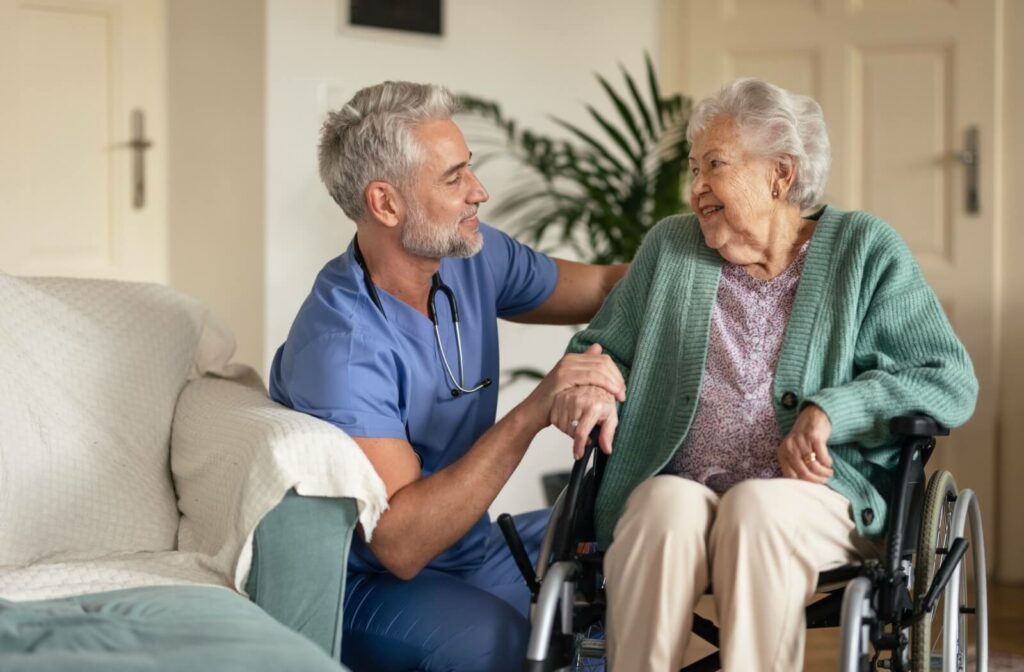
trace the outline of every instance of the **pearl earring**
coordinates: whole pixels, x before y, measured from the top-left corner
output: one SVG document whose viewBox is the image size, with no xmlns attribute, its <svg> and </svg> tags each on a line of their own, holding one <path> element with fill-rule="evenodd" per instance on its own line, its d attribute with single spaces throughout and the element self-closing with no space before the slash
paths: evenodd
<svg viewBox="0 0 1024 672">
<path fill-rule="evenodd" d="M 779 197 L 779 193 L 777 189 L 772 191 L 772 196 L 773 198 L 777 198 Z"/>
</svg>

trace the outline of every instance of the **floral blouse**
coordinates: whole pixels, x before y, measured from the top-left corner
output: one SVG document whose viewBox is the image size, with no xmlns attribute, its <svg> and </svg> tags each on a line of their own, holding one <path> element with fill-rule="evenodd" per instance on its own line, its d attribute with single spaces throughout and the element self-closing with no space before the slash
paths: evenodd
<svg viewBox="0 0 1024 672">
<path fill-rule="evenodd" d="M 782 476 L 777 459 L 777 449 L 781 439 L 772 398 L 773 379 L 808 248 L 805 242 L 796 258 L 784 272 L 767 281 L 752 278 L 741 266 L 724 264 L 714 307 L 703 380 L 695 416 L 681 447 L 660 473 L 677 475 L 702 483 L 720 495 L 741 480 Z"/>
</svg>

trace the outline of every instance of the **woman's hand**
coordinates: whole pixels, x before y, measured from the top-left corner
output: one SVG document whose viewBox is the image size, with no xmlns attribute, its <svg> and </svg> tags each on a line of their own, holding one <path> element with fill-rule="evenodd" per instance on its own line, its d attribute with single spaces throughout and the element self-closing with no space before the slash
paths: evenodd
<svg viewBox="0 0 1024 672">
<path fill-rule="evenodd" d="M 831 423 L 826 413 L 818 406 L 808 405 L 800 413 L 790 432 L 782 441 L 778 450 L 778 460 L 784 476 L 788 478 L 795 478 L 820 484 L 824 484 L 833 474 L 831 457 L 827 447 L 827 441 L 831 434 Z"/>
<path fill-rule="evenodd" d="M 551 424 L 573 438 L 573 454 L 576 459 L 581 458 L 591 431 L 597 424 L 601 424 L 598 444 L 601 450 L 607 454 L 612 453 L 612 442 L 618 421 L 615 397 L 603 388 L 589 385 L 569 388 L 559 393 L 552 404 L 550 419 Z"/>
<path fill-rule="evenodd" d="M 620 371 L 611 358 L 603 353 L 600 345 L 594 342 L 584 353 L 564 355 L 555 366 L 520 405 L 538 431 L 549 424 L 555 399 L 563 391 L 583 386 L 592 386 L 605 391 L 615 399 L 625 400 L 625 382 Z"/>
</svg>

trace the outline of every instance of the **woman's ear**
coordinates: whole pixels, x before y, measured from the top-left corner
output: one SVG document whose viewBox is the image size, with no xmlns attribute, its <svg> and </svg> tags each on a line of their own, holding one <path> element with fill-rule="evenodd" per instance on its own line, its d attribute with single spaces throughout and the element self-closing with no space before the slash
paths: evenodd
<svg viewBox="0 0 1024 672">
<path fill-rule="evenodd" d="M 403 217 L 404 202 L 398 190 L 391 184 L 381 180 L 369 182 L 364 192 L 365 204 L 369 215 L 375 220 L 388 227 L 396 227 Z"/>
<path fill-rule="evenodd" d="M 775 161 L 773 172 L 772 197 L 784 199 L 788 192 L 792 187 L 796 177 L 797 165 L 793 158 L 788 155 L 784 155 Z"/>
</svg>

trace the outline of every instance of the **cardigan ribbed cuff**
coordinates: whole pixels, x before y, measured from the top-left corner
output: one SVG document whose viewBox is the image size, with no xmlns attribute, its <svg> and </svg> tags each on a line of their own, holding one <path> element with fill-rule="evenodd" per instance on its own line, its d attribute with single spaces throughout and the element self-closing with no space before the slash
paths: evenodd
<svg viewBox="0 0 1024 672">
<path fill-rule="evenodd" d="M 821 408 L 827 415 L 832 427 L 829 443 L 839 444 L 853 442 L 874 430 L 875 416 L 868 412 L 868 400 L 863 392 L 856 389 L 856 385 L 842 387 L 826 388 L 806 398 L 804 405 L 813 404 Z"/>
</svg>

